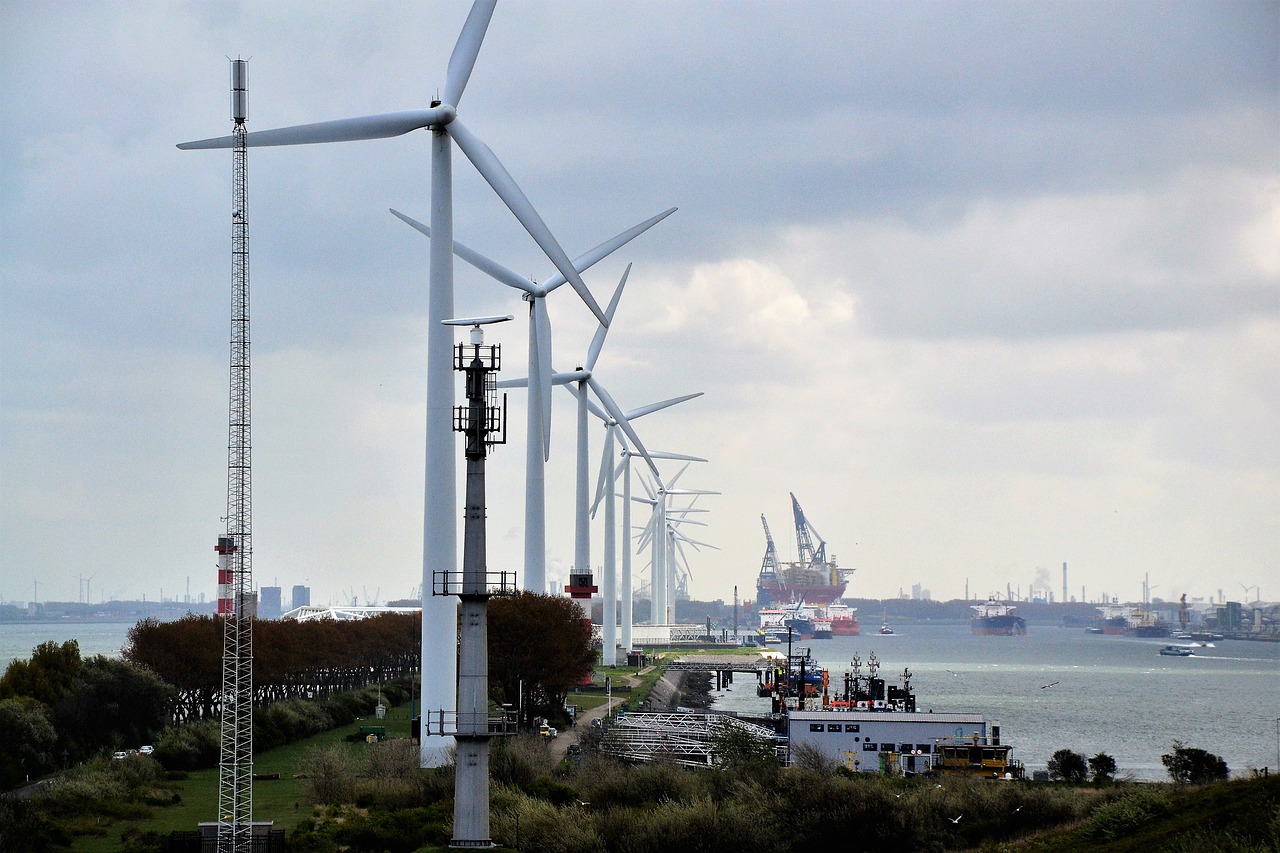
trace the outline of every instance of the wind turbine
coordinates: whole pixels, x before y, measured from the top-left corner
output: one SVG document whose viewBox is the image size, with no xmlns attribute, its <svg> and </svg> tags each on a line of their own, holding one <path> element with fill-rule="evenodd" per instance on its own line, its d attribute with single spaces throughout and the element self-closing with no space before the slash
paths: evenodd
<svg viewBox="0 0 1280 853">
<path fill-rule="evenodd" d="M 620 595 L 622 602 L 621 627 L 621 644 L 628 649 L 632 648 L 632 631 L 634 624 L 633 608 L 634 596 L 632 561 L 633 550 L 632 537 L 631 504 L 633 500 L 644 502 L 642 498 L 631 496 L 631 460 L 636 455 L 619 436 L 622 447 L 621 454 L 623 462 L 623 512 L 622 527 L 625 546 L 622 550 L 622 588 Z M 650 450 L 647 455 L 649 459 L 672 459 L 690 461 L 708 461 L 704 458 Z M 656 611 L 652 611 L 652 600 L 650 624 L 658 624 L 654 619 Z M 614 478 L 616 483 L 616 472 Z"/>
<path fill-rule="evenodd" d="M 605 503 L 602 593 L 602 665 L 611 666 L 616 664 L 617 620 L 616 511 L 615 507 L 616 487 L 615 447 L 616 431 L 622 424 L 700 396 L 704 392 L 697 392 L 640 407 L 627 412 L 622 422 L 587 401 L 586 408 L 605 424 L 606 434 L 595 498 L 589 514 L 593 517 L 602 499 Z M 632 591 L 631 586 L 630 539 L 628 534 L 622 581 L 622 644 L 628 651 L 631 647 Z M 586 449 L 584 424 L 581 420 L 579 426 L 580 444 L 578 450 L 579 491 L 580 499 L 585 500 Z M 627 460 L 627 495 L 624 500 L 624 531 L 630 527 L 629 467 L 630 449 L 624 449 L 624 456 Z M 655 458 L 677 458 L 672 454 L 644 451 L 643 455 L 652 467 Z M 579 506 L 578 524 L 586 525 L 585 506 Z M 582 535 L 580 545 L 589 545 L 589 541 Z M 696 457 L 679 457 L 693 461 Z M 580 418 L 585 413 L 580 406 Z"/>
<path fill-rule="evenodd" d="M 530 387 L 526 427 L 526 471 L 524 589 L 538 593 L 546 593 L 545 500 L 545 463 L 549 459 L 551 422 L 550 411 L 550 393 L 552 382 L 571 380 L 556 378 L 553 370 L 551 325 L 545 302 L 546 296 L 567 281 L 560 273 L 540 285 L 461 243 L 454 241 L 452 245 L 454 254 L 492 278 L 522 292 L 529 305 L 528 378 L 521 380 L 499 380 L 498 387 Z M 575 259 L 572 264 L 581 273 L 674 212 L 677 208 L 671 208 L 602 243 Z M 602 321 L 592 346 L 598 353 L 626 278 L 625 274 L 612 304 Z M 431 228 L 392 208 L 394 215 L 429 238 L 433 235 Z"/>
<path fill-rule="evenodd" d="M 437 571 L 457 571 L 457 463 L 452 432 L 453 380 L 451 367 L 454 330 L 441 324 L 453 316 L 452 139 L 602 323 L 607 320 L 554 236 L 492 150 L 457 119 L 457 110 L 482 44 L 497 0 L 475 0 L 449 59 L 443 93 L 427 107 L 248 133 L 241 138 L 251 147 L 339 142 L 388 138 L 427 128 L 431 133 L 431 222 L 436 237 L 430 249 L 427 361 L 421 705 L 425 724 L 431 711 L 455 706 L 457 605 L 450 597 L 430 595 Z M 445 764 L 453 737 L 427 731 L 424 724 L 420 742 L 424 767 Z M 231 148 L 238 137 L 228 136 L 179 144 L 180 149 Z"/>
<path fill-rule="evenodd" d="M 667 504 L 670 497 L 682 495 L 716 495 L 720 492 L 694 489 L 675 489 L 675 484 L 688 468 L 687 463 L 672 479 L 669 484 L 664 485 L 660 479 L 652 486 L 643 480 L 641 481 L 649 495 L 649 499 L 635 498 L 652 505 L 653 513 L 650 523 L 641 538 L 641 548 L 647 538 L 651 549 L 651 570 L 652 604 L 655 618 L 661 617 L 664 621 L 653 624 L 672 624 L 674 612 L 674 579 L 668 545 L 667 526 Z"/>
</svg>

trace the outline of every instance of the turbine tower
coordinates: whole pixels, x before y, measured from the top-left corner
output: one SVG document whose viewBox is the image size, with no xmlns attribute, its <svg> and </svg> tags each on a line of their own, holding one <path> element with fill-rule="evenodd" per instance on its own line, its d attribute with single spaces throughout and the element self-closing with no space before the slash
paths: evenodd
<svg viewBox="0 0 1280 853">
<path fill-rule="evenodd" d="M 545 302 L 547 295 L 567 281 L 559 272 L 542 284 L 535 283 L 462 243 L 455 241 L 452 249 L 456 256 L 497 281 L 522 292 L 529 304 L 528 373 L 526 378 L 501 380 L 499 387 L 529 387 L 526 430 L 526 467 L 523 589 L 541 594 L 547 593 L 545 530 L 545 464 L 549 458 L 551 422 L 551 388 L 553 384 L 576 381 L 554 373 L 552 365 L 552 346 L 551 325 Z M 571 261 L 579 275 L 674 212 L 677 208 L 670 208 L 600 244 Z M 430 227 L 392 208 L 391 214 L 429 238 L 433 235 Z M 596 336 L 601 342 L 612 318 L 612 312 L 607 310 Z"/>
<path fill-rule="evenodd" d="M 225 535 L 218 538 L 218 613 L 223 619 L 223 641 L 217 850 L 221 853 L 249 853 L 251 842 L 252 820 L 252 709 L 253 687 L 252 671 L 251 554 L 251 436 L 250 319 L 247 190 L 247 151 L 245 122 L 247 110 L 247 61 L 231 60 L 231 112 L 233 124 L 233 261 L 227 504 Z"/>
<path fill-rule="evenodd" d="M 454 706 L 457 674 L 456 656 L 457 605 L 446 597 L 429 595 L 435 571 L 455 571 L 458 564 L 456 458 L 451 422 L 455 383 L 450 366 L 455 332 L 441 322 L 454 316 L 452 181 L 452 146 L 458 147 L 602 323 L 605 316 L 549 228 L 493 151 L 458 119 L 458 107 L 479 53 L 497 0 L 475 0 L 449 59 L 443 91 L 428 107 L 255 132 L 247 137 L 246 145 L 274 146 L 384 139 L 424 129 L 430 132 L 431 168 L 431 229 L 438 239 L 431 240 L 429 265 L 423 563 L 421 708 L 425 712 Z M 421 758 L 424 767 L 445 764 L 452 738 L 422 733 Z M 235 136 L 181 143 L 180 149 L 233 148 L 237 144 Z"/>
</svg>

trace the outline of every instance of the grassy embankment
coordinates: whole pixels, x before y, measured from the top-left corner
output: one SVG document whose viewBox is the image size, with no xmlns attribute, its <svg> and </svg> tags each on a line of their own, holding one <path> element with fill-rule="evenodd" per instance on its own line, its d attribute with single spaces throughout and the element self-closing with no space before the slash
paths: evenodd
<svg viewBox="0 0 1280 853">
<path fill-rule="evenodd" d="M 316 748 L 343 743 L 363 725 L 385 725 L 387 738 L 409 737 L 411 704 L 406 703 L 389 709 L 383 721 L 372 717 L 256 755 L 254 759 L 254 776 L 275 778 L 256 778 L 253 784 L 253 819 L 274 821 L 276 829 L 293 830 L 299 822 L 312 814 L 306 780 L 295 778 L 304 756 Z M 167 835 L 170 831 L 194 831 L 199 823 L 216 820 L 219 779 L 217 767 L 189 772 L 184 779 L 165 782 L 165 787 L 180 795 L 181 801 L 174 804 L 150 807 L 147 818 L 132 820 L 98 819 L 95 825 L 105 830 L 103 835 L 79 835 L 74 838 L 73 849 L 85 853 L 110 853 L 121 849 L 121 834 L 130 827 Z"/>
</svg>

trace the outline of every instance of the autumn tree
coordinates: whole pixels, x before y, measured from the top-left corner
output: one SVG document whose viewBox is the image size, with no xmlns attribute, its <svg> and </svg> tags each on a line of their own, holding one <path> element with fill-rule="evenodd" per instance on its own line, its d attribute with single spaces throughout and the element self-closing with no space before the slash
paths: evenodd
<svg viewBox="0 0 1280 853">
<path fill-rule="evenodd" d="M 488 603 L 489 639 L 489 671 L 492 699 L 516 707 L 520 702 L 522 684 L 524 715 L 522 724 L 529 727 L 536 716 L 562 719 L 565 697 L 591 673 L 595 659 L 589 628 L 577 603 L 572 599 L 523 591 L 511 596 L 496 597 Z"/>
</svg>

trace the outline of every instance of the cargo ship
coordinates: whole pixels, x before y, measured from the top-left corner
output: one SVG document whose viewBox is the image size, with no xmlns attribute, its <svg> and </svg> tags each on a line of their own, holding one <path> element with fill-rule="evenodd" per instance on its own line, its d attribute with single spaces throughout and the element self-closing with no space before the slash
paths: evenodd
<svg viewBox="0 0 1280 853">
<path fill-rule="evenodd" d="M 798 554 L 798 560 L 791 562 L 780 562 L 765 516 L 760 516 L 766 537 L 766 549 L 757 583 L 757 603 L 762 608 L 781 607 L 793 602 L 803 602 L 808 605 L 826 607 L 842 597 L 847 587 L 847 578 L 854 570 L 839 567 L 834 556 L 828 557 L 825 542 L 809 524 L 794 494 L 791 495 Z M 844 635 L 857 634 L 848 630 L 850 624 L 845 623 Z M 847 616 L 856 624 L 856 616 L 850 611 Z M 833 633 L 840 633 L 833 624 Z"/>
<path fill-rule="evenodd" d="M 970 606 L 975 611 L 971 620 L 971 630 L 974 635 L 1022 636 L 1027 634 L 1026 620 L 1014 614 L 1015 606 L 989 598 L 984 604 Z"/>
<path fill-rule="evenodd" d="M 857 618 L 856 609 L 842 602 L 832 602 L 826 606 L 825 613 L 831 624 L 831 631 L 834 636 L 860 636 L 860 624 Z"/>
</svg>

